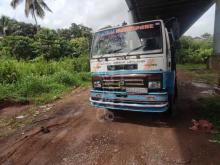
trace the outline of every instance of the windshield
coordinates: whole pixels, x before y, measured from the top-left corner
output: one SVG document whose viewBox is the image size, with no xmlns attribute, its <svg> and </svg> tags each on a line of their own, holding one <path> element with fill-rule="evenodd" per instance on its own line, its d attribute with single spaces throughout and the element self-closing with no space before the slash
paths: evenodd
<svg viewBox="0 0 220 165">
<path fill-rule="evenodd" d="M 135 52 L 142 51 L 140 52 L 158 53 L 162 52 L 163 44 L 162 40 L 161 23 L 159 22 L 154 22 L 152 23 L 145 23 L 134 25 L 121 27 L 113 29 L 110 29 L 102 31 L 96 33 L 94 37 L 92 49 L 92 57 L 100 57 L 104 55 L 110 54 L 123 53 L 129 54 Z"/>
</svg>

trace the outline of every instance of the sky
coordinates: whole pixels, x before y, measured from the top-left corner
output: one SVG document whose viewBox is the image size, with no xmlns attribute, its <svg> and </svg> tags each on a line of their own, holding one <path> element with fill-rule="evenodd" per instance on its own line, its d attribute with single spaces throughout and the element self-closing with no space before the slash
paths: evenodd
<svg viewBox="0 0 220 165">
<path fill-rule="evenodd" d="M 43 26 L 56 29 L 59 28 L 68 28 L 73 22 L 78 24 L 82 24 L 91 27 L 95 30 L 104 27 L 108 25 L 116 25 L 120 24 L 125 21 L 129 23 L 128 10 L 125 0 L 45 0 L 45 1 L 53 12 L 51 13 L 46 13 L 46 17 L 42 20 L 38 18 L 38 23 Z M 190 35 L 194 37 L 199 36 L 207 32 L 213 34 L 214 24 L 215 6 L 212 6 L 184 35 Z M 5 15 L 15 19 L 19 21 L 29 22 L 34 23 L 34 19 L 30 16 L 26 19 L 24 12 L 24 4 L 22 4 L 15 10 L 12 9 L 10 5 L 10 0 L 0 0 L 0 16 Z"/>
</svg>

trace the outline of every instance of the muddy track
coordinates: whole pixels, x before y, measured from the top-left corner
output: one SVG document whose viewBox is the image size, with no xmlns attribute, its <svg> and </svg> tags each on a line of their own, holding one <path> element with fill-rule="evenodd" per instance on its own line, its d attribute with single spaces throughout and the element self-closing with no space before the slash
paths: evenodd
<svg viewBox="0 0 220 165">
<path fill-rule="evenodd" d="M 220 164 L 220 145 L 208 143 L 208 134 L 191 132 L 188 128 L 190 124 L 191 119 L 196 117 L 199 109 L 196 100 L 200 93 L 203 89 L 193 87 L 190 82 L 190 78 L 183 73 L 179 73 L 179 97 L 175 107 L 175 113 L 173 117 L 168 118 L 161 114 L 125 113 L 118 113 L 116 121 L 101 123 L 96 118 L 96 109 L 90 106 L 88 99 L 89 97 L 89 89 L 84 90 L 80 89 L 57 102 L 54 107 L 54 112 L 47 118 L 40 119 L 23 134 L 17 134 L 6 139 L 0 140 L 0 164 L 6 165 L 15 164 L 21 165 L 26 164 L 34 164 L 38 165 L 45 164 L 61 164 L 66 165 L 70 164 L 83 165 L 98 164 L 96 165 L 110 164 L 114 165 L 135 164 L 165 165 L 182 164 Z"/>
</svg>

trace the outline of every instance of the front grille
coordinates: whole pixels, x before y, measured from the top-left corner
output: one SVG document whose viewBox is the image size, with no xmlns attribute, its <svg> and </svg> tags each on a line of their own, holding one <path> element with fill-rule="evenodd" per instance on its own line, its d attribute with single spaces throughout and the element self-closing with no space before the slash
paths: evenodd
<svg viewBox="0 0 220 165">
<path fill-rule="evenodd" d="M 141 76 L 143 77 L 139 76 L 139 77 L 134 76 L 130 76 L 122 77 L 124 76 L 119 77 L 115 76 L 117 77 L 112 76 L 114 77 L 103 77 L 102 82 L 102 88 L 105 89 L 109 89 L 113 90 L 122 89 L 126 87 L 137 87 L 142 88 L 147 87 L 147 81 L 146 76 Z"/>
<path fill-rule="evenodd" d="M 144 87 L 145 84 L 143 79 L 115 79 L 113 80 L 109 79 L 109 80 L 107 79 L 105 80 L 103 80 L 103 87 Z"/>
<path fill-rule="evenodd" d="M 161 81 L 161 85 L 162 84 L 163 77 L 162 74 L 158 73 L 154 73 L 150 74 L 137 74 L 115 75 L 109 75 L 95 76 L 93 77 L 93 81 L 101 81 L 102 85 L 102 87 L 100 88 L 94 88 L 97 90 L 115 91 L 122 92 L 126 92 L 126 88 L 140 88 L 138 89 L 144 88 L 148 88 L 148 81 L 152 81 L 154 80 L 159 81 L 157 80 Z M 161 91 L 163 87 L 161 86 L 161 89 L 157 89 L 153 90 L 154 89 L 148 90 L 152 92 Z"/>
</svg>

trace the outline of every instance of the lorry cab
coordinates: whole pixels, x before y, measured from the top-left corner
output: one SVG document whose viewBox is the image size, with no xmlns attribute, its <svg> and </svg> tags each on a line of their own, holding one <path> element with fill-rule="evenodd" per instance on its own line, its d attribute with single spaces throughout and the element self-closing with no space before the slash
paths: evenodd
<svg viewBox="0 0 220 165">
<path fill-rule="evenodd" d="M 142 22 L 130 25 L 105 29 L 103 29 L 95 33 L 91 50 L 90 61 L 92 76 L 92 87 L 90 101 L 93 106 L 106 109 L 113 110 L 148 112 L 170 112 L 175 94 L 176 78 L 175 55 L 172 50 L 173 36 L 172 32 L 169 32 L 162 20 L 154 20 L 152 21 Z"/>
</svg>

